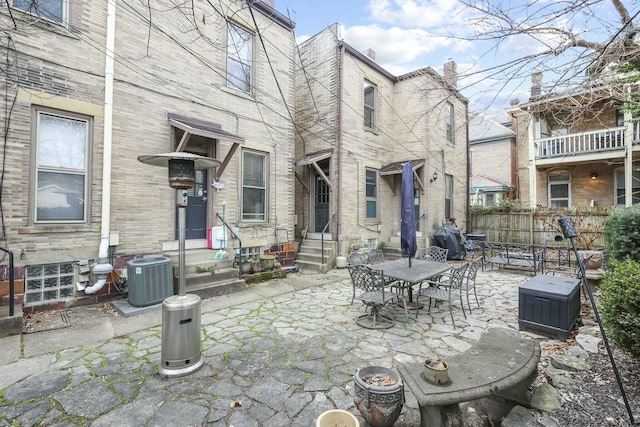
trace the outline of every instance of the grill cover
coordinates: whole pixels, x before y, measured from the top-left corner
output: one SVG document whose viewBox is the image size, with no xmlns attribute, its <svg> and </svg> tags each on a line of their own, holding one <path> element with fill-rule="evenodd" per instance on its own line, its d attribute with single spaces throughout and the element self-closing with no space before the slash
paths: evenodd
<svg viewBox="0 0 640 427">
<path fill-rule="evenodd" d="M 465 251 L 463 246 L 461 243 L 461 235 L 459 230 L 449 227 L 439 227 L 434 233 L 432 244 L 448 250 L 448 254 L 447 259 L 452 260 L 465 260 Z"/>
</svg>

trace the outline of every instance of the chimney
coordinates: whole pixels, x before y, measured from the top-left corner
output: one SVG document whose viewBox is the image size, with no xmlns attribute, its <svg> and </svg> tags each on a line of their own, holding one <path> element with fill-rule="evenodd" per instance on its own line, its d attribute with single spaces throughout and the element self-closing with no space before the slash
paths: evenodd
<svg viewBox="0 0 640 427">
<path fill-rule="evenodd" d="M 455 88 L 457 88 L 457 81 L 458 77 L 457 72 L 457 64 L 452 58 L 448 58 L 444 65 L 443 69 L 444 73 L 444 80 L 450 85 Z"/>
<path fill-rule="evenodd" d="M 275 8 L 275 0 L 260 0 L 264 3 L 268 5 L 273 8 Z"/>
<path fill-rule="evenodd" d="M 534 70 L 532 73 L 531 78 L 532 83 L 531 90 L 531 96 L 532 98 L 537 97 L 541 95 L 541 91 L 543 76 L 542 72 L 538 70 Z"/>
<path fill-rule="evenodd" d="M 363 52 L 363 53 L 372 60 L 375 61 L 375 52 L 373 49 L 369 48 Z"/>
</svg>

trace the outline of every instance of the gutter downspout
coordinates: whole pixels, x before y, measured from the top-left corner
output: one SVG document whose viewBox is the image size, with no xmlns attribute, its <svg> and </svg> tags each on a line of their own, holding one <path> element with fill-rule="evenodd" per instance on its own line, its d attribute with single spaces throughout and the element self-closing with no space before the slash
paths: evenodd
<svg viewBox="0 0 640 427">
<path fill-rule="evenodd" d="M 98 281 L 84 290 L 86 294 L 96 294 L 106 283 L 107 275 L 113 271 L 113 266 L 108 263 L 108 255 L 110 224 L 111 173 L 113 116 L 113 92 L 114 70 L 115 26 L 116 0 L 107 0 L 107 27 L 105 61 L 105 83 L 104 116 L 103 167 L 102 203 L 101 222 L 101 236 L 98 257 L 98 263 L 92 266 L 92 270 Z"/>
<path fill-rule="evenodd" d="M 467 157 L 466 192 L 466 196 L 465 227 L 467 234 L 470 229 L 470 220 L 471 222 L 470 213 L 470 194 L 471 186 L 470 179 L 472 172 L 472 167 L 469 136 L 469 122 L 468 118 L 469 116 L 468 105 L 467 103 L 465 112 L 466 122 L 466 135 Z"/>
<path fill-rule="evenodd" d="M 343 120 L 343 111 L 342 107 L 343 95 L 343 85 L 344 75 L 343 70 L 345 49 L 344 44 L 342 41 L 340 44 L 339 71 L 339 82 L 338 113 L 338 156 L 337 199 L 337 230 L 338 250 L 338 254 L 342 254 L 342 217 L 341 213 L 342 191 L 342 178 L 343 156 L 343 142 L 342 138 Z"/>
</svg>

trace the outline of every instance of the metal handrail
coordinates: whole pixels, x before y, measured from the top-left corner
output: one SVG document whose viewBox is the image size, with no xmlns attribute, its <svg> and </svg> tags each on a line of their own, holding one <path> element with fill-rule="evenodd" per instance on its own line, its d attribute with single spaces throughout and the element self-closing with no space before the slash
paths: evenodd
<svg viewBox="0 0 640 427">
<path fill-rule="evenodd" d="M 335 215 L 335 212 L 331 217 L 327 223 L 324 227 L 321 233 L 321 255 L 322 265 L 326 264 L 325 263 L 324 248 L 324 234 Z"/>
<path fill-rule="evenodd" d="M 239 268 L 239 279 L 243 278 L 242 277 L 242 242 L 240 238 L 239 237 L 221 216 L 216 212 L 216 216 L 222 223 L 230 232 L 234 238 L 238 240 L 239 244 L 239 258 L 238 262 Z"/>
<path fill-rule="evenodd" d="M 0 245 L 0 250 L 8 254 L 9 256 L 9 295 L 10 299 L 9 304 L 9 316 L 12 317 L 14 316 L 14 297 L 15 293 L 14 282 L 14 261 L 13 252 L 10 250 L 1 246 Z"/>
<path fill-rule="evenodd" d="M 426 213 L 423 213 L 416 221 L 415 223 L 416 229 L 419 223 L 426 215 Z"/>
</svg>

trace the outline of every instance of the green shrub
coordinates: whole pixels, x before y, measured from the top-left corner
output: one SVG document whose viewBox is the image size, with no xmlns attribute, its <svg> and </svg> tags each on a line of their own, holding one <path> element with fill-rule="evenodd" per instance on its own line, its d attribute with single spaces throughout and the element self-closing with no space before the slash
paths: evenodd
<svg viewBox="0 0 640 427">
<path fill-rule="evenodd" d="M 603 232 L 608 252 L 608 258 L 621 261 L 626 259 L 627 256 L 636 261 L 640 262 L 640 205 L 636 205 L 630 208 L 612 210 L 606 221 Z"/>
<path fill-rule="evenodd" d="M 602 309 L 602 319 L 608 335 L 616 345 L 636 358 L 640 357 L 640 263 L 628 258 L 624 261 L 612 260 L 613 268 L 609 269 L 603 279 L 601 287 L 600 305 Z"/>
</svg>

